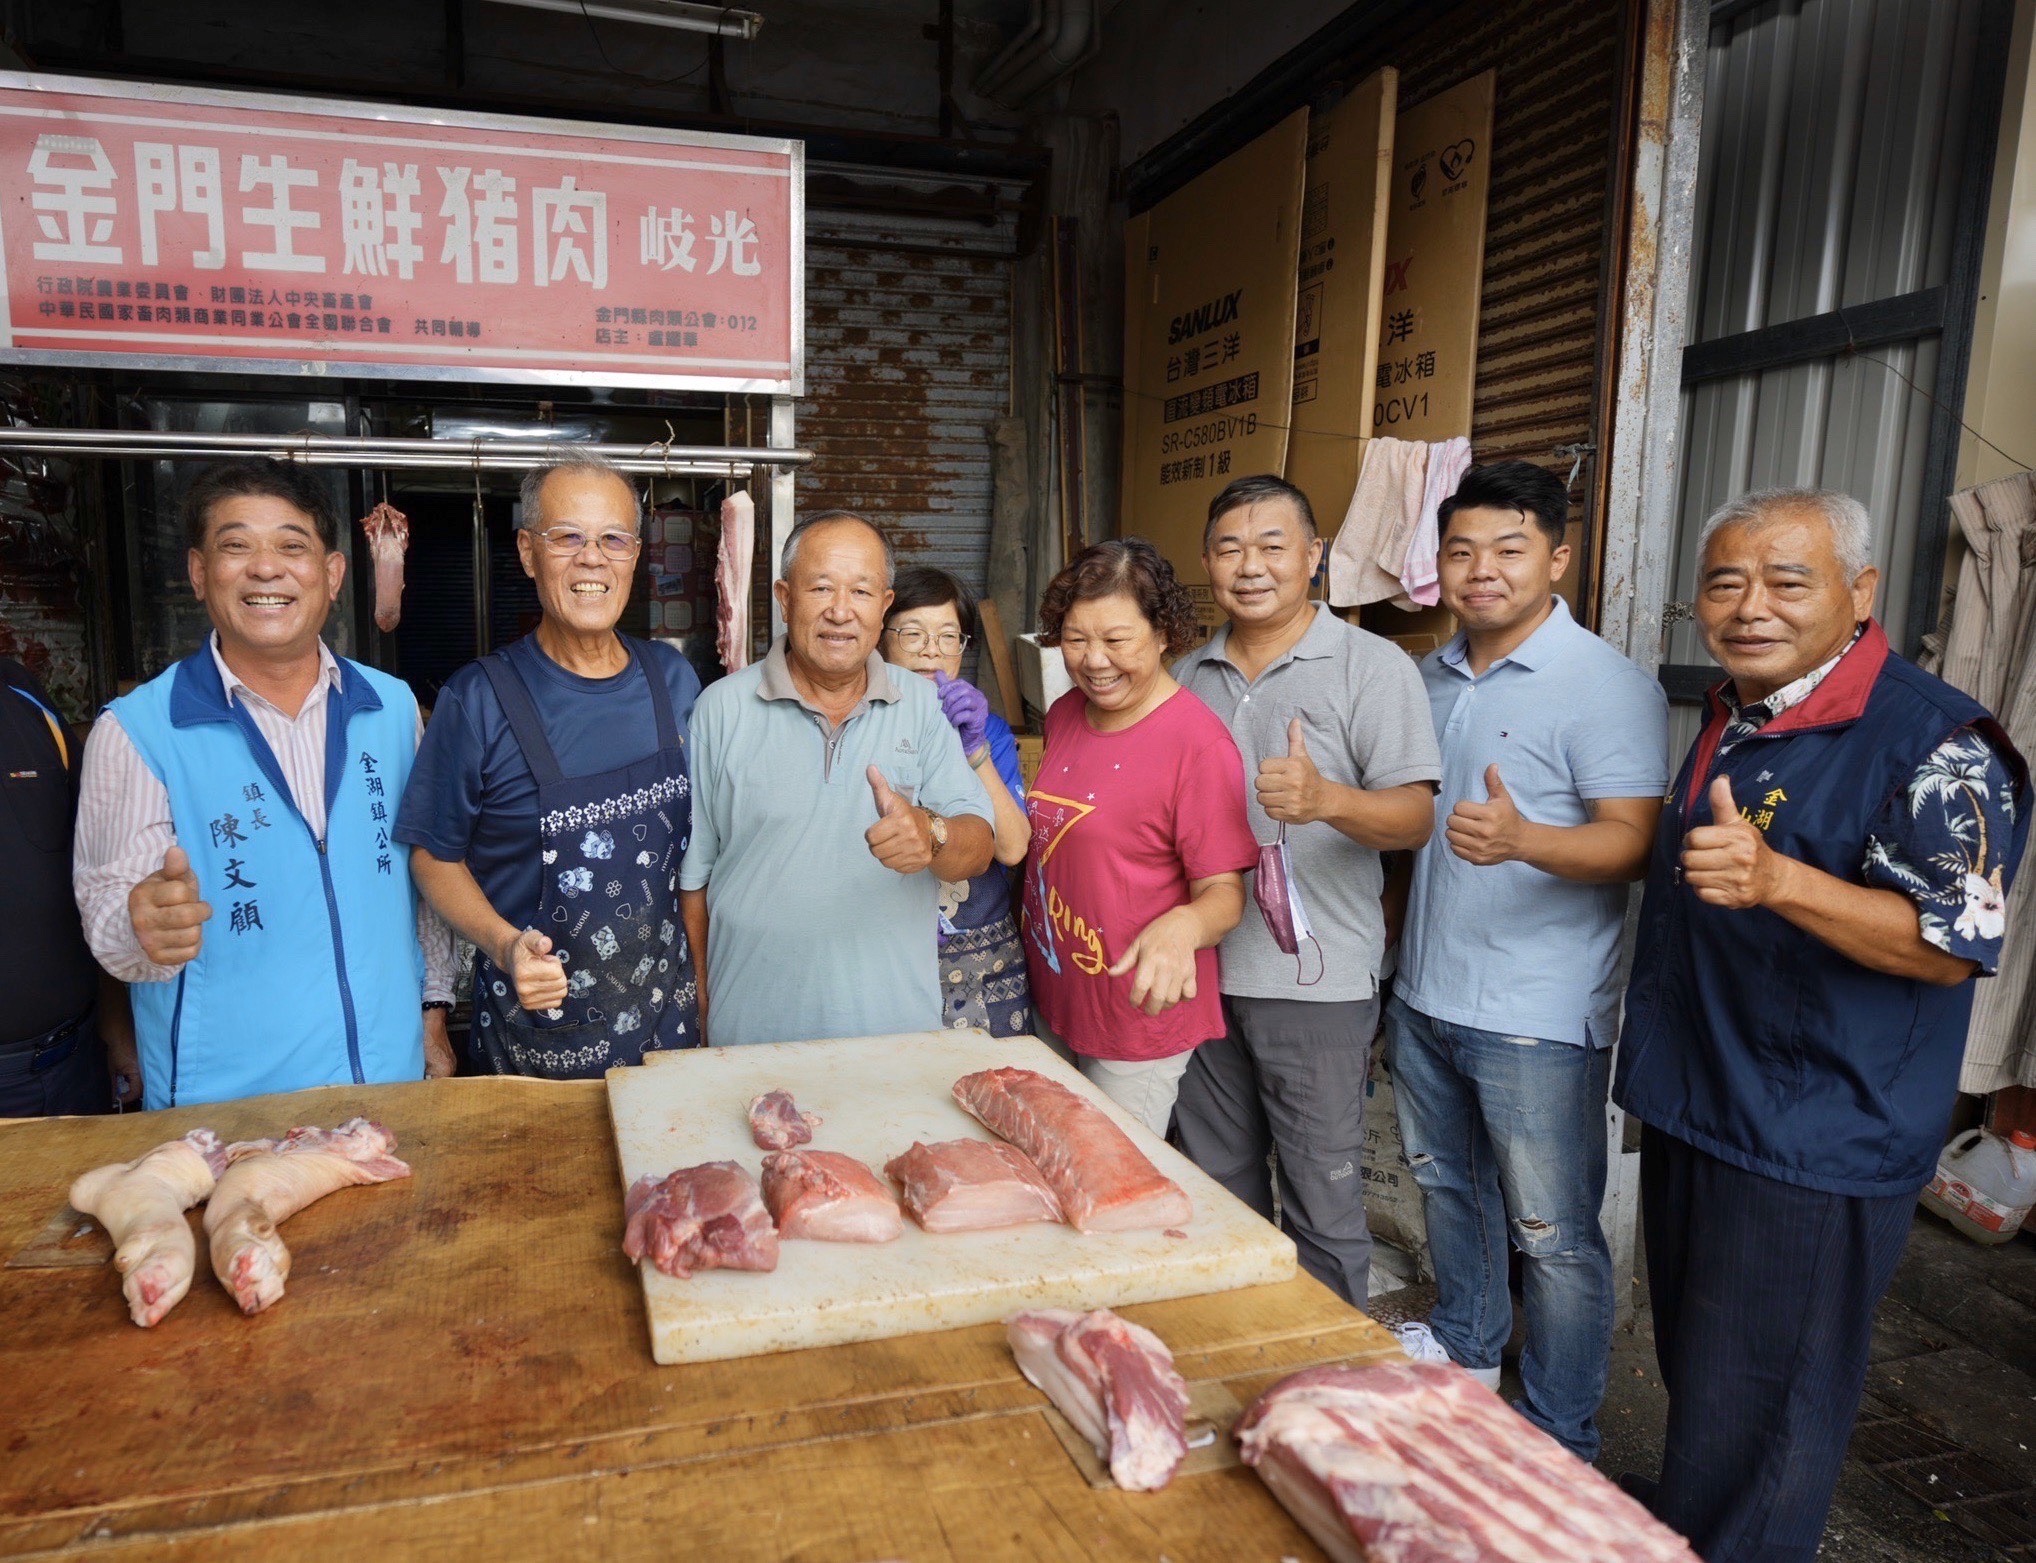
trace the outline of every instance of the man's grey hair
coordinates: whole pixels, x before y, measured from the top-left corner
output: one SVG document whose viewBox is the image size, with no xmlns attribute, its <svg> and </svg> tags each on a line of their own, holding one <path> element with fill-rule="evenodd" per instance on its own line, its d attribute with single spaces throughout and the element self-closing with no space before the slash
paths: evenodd
<svg viewBox="0 0 2036 1563">
<path fill-rule="evenodd" d="M 803 537 L 814 529 L 842 521 L 856 522 L 869 529 L 879 540 L 883 549 L 885 585 L 892 585 L 895 572 L 895 552 L 891 539 L 882 528 L 858 513 L 841 509 L 821 512 L 798 522 L 785 540 L 777 574 L 778 580 L 789 580 Z"/>
<path fill-rule="evenodd" d="M 1780 518 L 1781 513 L 1807 510 L 1819 514 L 1831 529 L 1836 556 L 1848 584 L 1857 580 L 1859 574 L 1872 565 L 1872 520 L 1864 504 L 1852 495 L 1840 491 L 1808 488 L 1774 488 L 1752 491 L 1719 507 L 1706 519 L 1699 536 L 1699 559 L 1715 533 L 1727 526 L 1741 525 L 1757 528 Z"/>
<path fill-rule="evenodd" d="M 520 489 L 520 528 L 536 530 L 542 525 L 539 498 L 544 483 L 554 474 L 603 475 L 613 478 L 627 490 L 632 502 L 632 518 L 640 532 L 643 518 L 642 498 L 635 483 L 611 461 L 594 453 L 568 451 L 555 460 L 530 470 L 523 478 Z"/>
</svg>

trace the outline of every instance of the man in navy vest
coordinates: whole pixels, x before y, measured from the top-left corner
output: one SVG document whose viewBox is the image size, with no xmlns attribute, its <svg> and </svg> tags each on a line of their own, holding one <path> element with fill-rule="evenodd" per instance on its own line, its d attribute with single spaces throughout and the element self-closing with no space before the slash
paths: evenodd
<svg viewBox="0 0 2036 1563">
<path fill-rule="evenodd" d="M 107 708 L 87 741 L 72 881 L 90 945 L 104 968 L 130 985 L 146 1107 L 156 1108 L 340 1083 L 421 1079 L 452 1067 L 442 1008 L 449 999 L 449 938 L 433 914 L 421 916 L 404 857 L 389 835 L 419 739 L 418 707 L 403 682 L 332 654 L 319 637 L 345 576 L 336 517 L 322 487 L 305 473 L 272 461 L 216 465 L 196 480 L 184 502 L 189 578 L 215 629 L 201 649 Z"/>
<path fill-rule="evenodd" d="M 1975 977 L 1997 969 L 2007 891 L 2026 837 L 2027 768 L 1991 715 L 1964 695 L 1894 654 L 1871 612 L 1878 573 L 1868 562 L 1872 524 L 1856 499 L 1821 490 L 1752 493 L 1715 513 L 1701 536 L 1696 612 L 1708 648 L 1730 677 L 1708 696 L 1708 719 L 1665 804 L 1643 902 L 1614 1099 L 1643 1121 L 1643 1214 L 1659 1363 L 1671 1398 L 1664 1465 L 1652 1506 L 1711 1563 L 1807 1563 L 1815 1554 L 1864 1383 L 1872 1314 L 1902 1254 L 1918 1190 L 1931 1175 L 1952 1107 Z"/>
</svg>

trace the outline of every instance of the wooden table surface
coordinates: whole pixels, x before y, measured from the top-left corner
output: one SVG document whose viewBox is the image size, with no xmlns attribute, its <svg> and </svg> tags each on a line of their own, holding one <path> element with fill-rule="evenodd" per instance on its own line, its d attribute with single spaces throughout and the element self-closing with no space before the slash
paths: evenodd
<svg viewBox="0 0 2036 1563">
<path fill-rule="evenodd" d="M 131 1325 L 112 1265 L 0 1269 L 0 1554 L 227 1559 L 293 1557 L 554 1557 L 852 1560 L 1314 1559 L 1321 1555 L 1242 1466 L 1180 1479 L 1158 1495 L 1092 1489 L 1060 1445 L 994 1325 L 732 1361 L 660 1368 L 651 1361 L 640 1283 L 620 1251 L 620 1187 L 602 1085 L 463 1080 L 368 1088 L 338 1087 L 204 1108 L 0 1126 L 0 1262 L 13 1259 L 43 1231 L 76 1173 L 205 1124 L 231 1140 L 368 1113 L 395 1131 L 412 1180 L 333 1195 L 283 1228 L 295 1258 L 287 1296 L 266 1314 L 244 1319 L 212 1277 L 202 1249 L 192 1294 L 154 1330 Z M 1123 1309 L 1168 1341 L 1187 1380 L 1224 1382 L 1242 1402 L 1287 1371 L 1396 1353 L 1388 1333 L 1305 1275 L 1285 1284 Z"/>
</svg>

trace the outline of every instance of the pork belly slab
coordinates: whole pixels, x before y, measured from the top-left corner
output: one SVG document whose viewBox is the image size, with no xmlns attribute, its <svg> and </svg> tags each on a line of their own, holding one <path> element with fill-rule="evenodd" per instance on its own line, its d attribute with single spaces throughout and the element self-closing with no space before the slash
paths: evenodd
<svg viewBox="0 0 2036 1563">
<path fill-rule="evenodd" d="M 859 1160 L 837 1152 L 788 1150 L 771 1153 L 763 1159 L 762 1194 L 780 1238 L 859 1243 L 884 1243 L 900 1236 L 903 1224 L 896 1198 L 887 1184 Z"/>
<path fill-rule="evenodd" d="M 684 1280 L 697 1271 L 719 1268 L 769 1272 L 776 1268 L 779 1254 L 778 1235 L 754 1177 L 737 1163 L 723 1160 L 677 1170 L 661 1178 L 651 1174 L 639 1178 L 626 1194 L 624 1251 L 633 1262 L 649 1257 L 657 1269 Z"/>
<path fill-rule="evenodd" d="M 1697 1563 L 1687 1544 L 1613 1484 L 1454 1365 L 1396 1363 L 1308 1368 L 1263 1392 L 1236 1425 L 1243 1459 L 1336 1563 Z"/>
<path fill-rule="evenodd" d="M 1156 1335 L 1104 1309 L 1081 1314 L 1069 1310 L 1045 1309 L 1020 1313 L 1007 1321 L 1007 1337 L 1022 1375 L 1043 1392 L 1107 1461 L 1116 1485 L 1131 1490 L 1155 1490 L 1166 1486 L 1187 1454 L 1185 1424 L 1189 1394 L 1167 1347 Z"/>
<path fill-rule="evenodd" d="M 115 1242 L 114 1259 L 134 1323 L 145 1328 L 157 1324 L 187 1293 L 195 1273 L 196 1242 L 184 1212 L 210 1196 L 229 1159 L 214 1131 L 202 1128 L 158 1146 L 133 1162 L 107 1164 L 82 1174 L 73 1183 L 67 1196 L 73 1208 L 98 1220 Z"/>
<path fill-rule="evenodd" d="M 810 1142 L 823 1121 L 819 1115 L 800 1111 L 790 1093 L 781 1089 L 767 1092 L 753 1099 L 749 1105 L 748 1116 L 753 1142 L 761 1149 L 768 1151 L 787 1150 Z"/>
<path fill-rule="evenodd" d="M 1031 1070 L 1006 1066 L 966 1075 L 954 1083 L 953 1096 L 968 1113 L 1030 1157 L 1053 1189 L 1068 1221 L 1084 1233 L 1186 1225 L 1193 1217 L 1193 1204 L 1186 1192 L 1160 1172 L 1111 1118 L 1069 1089 Z"/>
<path fill-rule="evenodd" d="M 282 1298 L 292 1259 L 276 1227 L 307 1206 L 341 1188 L 379 1183 L 410 1177 L 411 1167 L 394 1156 L 395 1137 L 384 1127 L 359 1116 L 332 1130 L 298 1126 L 281 1139 L 239 1142 L 226 1148 L 231 1163 L 213 1193 L 204 1218 L 214 1272 L 245 1313 L 254 1315 Z"/>
<path fill-rule="evenodd" d="M 1059 1222 L 1064 1218 L 1057 1196 L 1033 1163 L 1014 1147 L 1002 1142 L 967 1138 L 928 1145 L 920 1141 L 886 1164 L 885 1172 L 902 1186 L 906 1208 L 925 1231 L 936 1233 L 991 1229 L 1033 1222 Z"/>
</svg>

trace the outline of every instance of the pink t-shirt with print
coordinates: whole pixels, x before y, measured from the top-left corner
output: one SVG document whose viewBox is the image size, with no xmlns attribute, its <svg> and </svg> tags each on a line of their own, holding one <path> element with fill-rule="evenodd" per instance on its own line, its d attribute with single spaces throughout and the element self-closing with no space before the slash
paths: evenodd
<svg viewBox="0 0 2036 1563">
<path fill-rule="evenodd" d="M 1080 1054 L 1119 1061 L 1142 1061 L 1176 1056 L 1224 1032 L 1215 948 L 1197 953 L 1197 994 L 1152 1018 L 1128 1002 L 1134 973 L 1112 978 L 1107 972 L 1149 922 L 1189 901 L 1191 881 L 1254 867 L 1259 850 L 1246 814 L 1242 756 L 1222 721 L 1196 696 L 1182 689 L 1126 730 L 1102 734 L 1089 727 L 1085 697 L 1077 689 L 1058 700 L 1046 716 L 1043 760 L 1026 800 L 1033 833 L 1025 873 L 1025 944 L 1034 1005 L 1049 1025 Z"/>
</svg>

